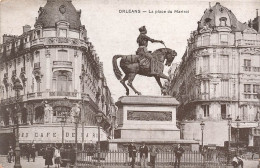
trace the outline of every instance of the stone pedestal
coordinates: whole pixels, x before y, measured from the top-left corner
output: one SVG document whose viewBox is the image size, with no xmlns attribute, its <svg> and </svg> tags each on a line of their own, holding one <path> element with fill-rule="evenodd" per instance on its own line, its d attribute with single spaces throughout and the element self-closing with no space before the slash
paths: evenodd
<svg viewBox="0 0 260 168">
<path fill-rule="evenodd" d="M 132 141 L 140 144 L 143 142 L 148 143 L 146 144 L 170 145 L 178 143 L 197 144 L 197 142 L 195 141 L 180 140 L 180 130 L 176 126 L 176 108 L 179 103 L 175 98 L 168 96 L 124 96 L 120 97 L 116 104 L 118 107 L 118 127 L 115 131 L 115 139 L 110 141 L 110 148 L 117 149 L 128 144 Z"/>
<path fill-rule="evenodd" d="M 144 139 L 163 140 L 161 141 L 170 140 L 176 140 L 180 138 L 180 130 L 176 126 L 176 107 L 178 103 L 175 98 L 171 97 L 161 96 L 125 96 L 120 98 L 116 104 L 118 107 L 118 127 L 116 131 L 118 136 L 117 138 L 124 139 L 140 140 Z"/>
</svg>

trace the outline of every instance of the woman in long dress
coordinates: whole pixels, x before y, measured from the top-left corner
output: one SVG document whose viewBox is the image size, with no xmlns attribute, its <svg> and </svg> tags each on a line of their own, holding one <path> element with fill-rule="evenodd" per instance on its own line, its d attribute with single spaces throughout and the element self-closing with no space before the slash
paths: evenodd
<svg viewBox="0 0 260 168">
<path fill-rule="evenodd" d="M 53 165 L 53 160 L 52 162 L 54 151 L 53 153 L 53 149 L 49 147 L 48 146 L 45 152 L 45 165 L 47 165 L 47 168 L 49 168 L 50 165 Z"/>
</svg>

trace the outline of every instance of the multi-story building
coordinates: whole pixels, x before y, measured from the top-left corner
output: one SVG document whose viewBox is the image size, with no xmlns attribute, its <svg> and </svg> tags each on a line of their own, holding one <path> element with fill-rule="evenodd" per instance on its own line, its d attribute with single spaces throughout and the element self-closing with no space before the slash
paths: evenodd
<svg viewBox="0 0 260 168">
<path fill-rule="evenodd" d="M 215 144 L 219 146 L 224 146 L 224 141 L 228 141 L 229 137 L 232 141 L 236 141 L 237 136 L 239 135 L 239 141 L 245 141 L 249 146 L 260 145 L 260 129 L 257 125 L 256 121 L 260 119 L 260 106 L 257 94 L 260 90 L 260 16 L 257 15 L 255 19 L 247 24 L 239 22 L 233 12 L 219 3 L 214 4 L 216 5 L 206 9 L 201 19 L 198 23 L 197 30 L 192 31 L 187 45 L 186 51 L 180 63 L 175 70 L 170 70 L 172 79 L 168 86 L 168 94 L 175 96 L 180 103 L 177 112 L 177 119 L 185 123 L 184 130 L 184 138 L 189 139 L 202 140 L 200 123 L 203 119 L 205 123 L 204 136 L 204 144 Z M 237 116 L 240 120 L 239 133 L 237 131 Z M 231 129 L 227 120 L 230 116 L 232 119 Z"/>
<path fill-rule="evenodd" d="M 3 44 L 0 45 L 0 88 L 1 92 L 0 115 L 1 128 L 0 133 L 1 153 L 5 153 L 9 145 L 14 145 L 13 130 L 14 125 L 17 124 L 15 117 L 18 112 L 21 112 L 20 128 L 20 143 L 34 143 L 38 144 L 49 143 L 61 143 L 62 139 L 61 129 L 61 121 L 64 116 L 66 120 L 64 137 L 65 143 L 73 143 L 75 135 L 73 114 L 80 112 L 80 127 L 85 126 L 77 132 L 80 135 L 77 141 L 86 143 L 95 142 L 97 139 L 97 124 L 94 116 L 99 112 L 103 113 L 104 118 L 101 124 L 104 130 L 101 135 L 103 140 L 106 140 L 107 136 L 106 132 L 110 131 L 111 119 L 115 118 L 114 109 L 114 105 L 103 71 L 103 65 L 99 60 L 92 43 L 88 41 L 87 31 L 80 21 L 81 11 L 77 11 L 70 0 L 47 0 L 46 6 L 39 8 L 38 15 L 33 29 L 28 25 L 23 26 L 23 34 L 19 36 L 3 35 Z M 14 85 L 17 80 L 20 82 L 23 88 L 18 96 L 15 94 Z M 16 108 L 15 104 L 19 104 L 19 109 Z M 80 133 L 84 130 L 84 134 Z"/>
</svg>

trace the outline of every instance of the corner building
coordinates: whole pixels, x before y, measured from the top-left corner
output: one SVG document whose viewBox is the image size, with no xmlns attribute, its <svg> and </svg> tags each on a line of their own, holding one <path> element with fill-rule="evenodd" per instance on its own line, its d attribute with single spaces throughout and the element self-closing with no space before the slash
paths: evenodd
<svg viewBox="0 0 260 168">
<path fill-rule="evenodd" d="M 101 140 L 105 141 L 110 134 L 112 128 L 111 124 L 115 118 L 115 108 L 103 71 L 103 65 L 96 53 L 93 44 L 88 41 L 87 32 L 84 25 L 82 25 L 80 20 L 81 10 L 77 11 L 70 0 L 47 0 L 46 6 L 39 8 L 38 15 L 33 29 L 28 25 L 23 26 L 23 34 L 19 36 L 7 35 L 3 35 L 3 44 L 0 45 L 0 87 L 1 93 L 0 116 L 1 128 L 0 133 L 1 153 L 6 153 L 9 145 L 14 145 L 14 128 L 18 121 L 21 128 L 19 130 L 20 134 L 19 138 L 22 145 L 28 143 L 35 143 L 38 148 L 47 143 L 58 144 L 62 143 L 62 134 L 61 121 L 63 116 L 66 121 L 64 128 L 64 143 L 75 143 L 75 126 L 73 116 L 75 112 L 79 112 L 80 116 L 78 132 L 78 142 L 84 144 L 97 142 L 97 126 L 95 116 L 98 112 L 102 112 L 103 118 L 101 125 L 103 129 L 101 132 Z M 23 87 L 17 98 L 13 88 L 14 82 L 18 79 Z M 19 110 L 21 116 L 19 121 L 14 120 Z M 14 107 L 19 103 L 19 108 Z"/>
<path fill-rule="evenodd" d="M 257 12 L 255 20 L 244 23 L 239 22 L 231 10 L 223 6 L 218 2 L 215 5 L 206 9 L 198 24 L 197 30 L 191 32 L 186 51 L 180 63 L 175 65 L 169 72 L 171 78 L 171 82 L 167 83 L 169 95 L 176 97 L 180 104 L 177 111 L 177 119 L 185 123 L 184 130 L 184 139 L 192 139 L 202 141 L 200 122 L 205 121 L 204 138 L 204 145 L 209 145 L 224 146 L 224 142 L 230 140 L 236 143 L 238 134 L 236 120 L 238 116 L 241 121 L 239 128 L 239 141 L 249 146 L 260 146 L 260 130 L 258 124 L 255 120 L 260 119 L 260 104 L 258 94 L 260 91 L 260 27 L 259 29 L 260 18 Z M 229 134 L 228 117 L 232 117 L 231 130 L 231 134 Z"/>
</svg>

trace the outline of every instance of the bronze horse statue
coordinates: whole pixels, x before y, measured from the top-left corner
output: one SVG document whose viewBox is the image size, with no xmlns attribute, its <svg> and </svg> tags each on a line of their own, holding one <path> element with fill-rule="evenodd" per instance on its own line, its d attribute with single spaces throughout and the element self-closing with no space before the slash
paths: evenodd
<svg viewBox="0 0 260 168">
<path fill-rule="evenodd" d="M 113 58 L 113 68 L 115 75 L 122 85 L 125 87 L 126 91 L 126 95 L 129 95 L 129 87 L 128 89 L 127 85 L 130 86 L 135 93 L 141 96 L 141 92 L 137 91 L 132 84 L 133 81 L 136 75 L 137 74 L 150 77 L 154 77 L 156 80 L 161 89 L 163 89 L 163 87 L 161 83 L 160 78 L 167 79 L 169 80 L 169 77 L 163 74 L 162 72 L 158 74 L 151 74 L 151 63 L 149 63 L 149 67 L 148 69 L 141 66 L 139 62 L 140 62 L 139 58 L 141 58 L 137 55 L 115 55 Z M 169 67 L 177 54 L 174 50 L 167 48 L 156 49 L 152 54 L 153 58 L 154 59 L 162 64 L 163 64 L 166 59 L 165 65 Z M 123 71 L 125 75 L 122 80 L 122 74 L 119 68 L 118 69 L 117 60 L 119 58 L 121 58 L 120 62 L 120 66 Z M 129 80 L 126 86 L 125 81 Z"/>
</svg>

